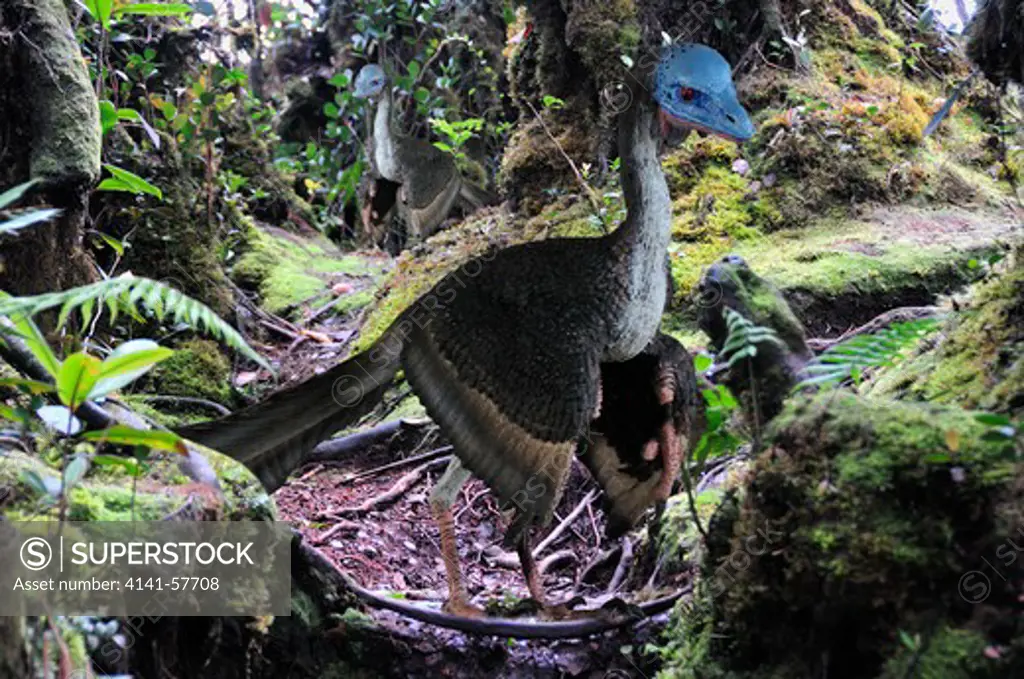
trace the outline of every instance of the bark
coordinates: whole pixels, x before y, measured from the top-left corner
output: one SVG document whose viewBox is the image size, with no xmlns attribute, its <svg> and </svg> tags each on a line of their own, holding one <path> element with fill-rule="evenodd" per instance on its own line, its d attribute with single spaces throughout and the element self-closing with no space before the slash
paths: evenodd
<svg viewBox="0 0 1024 679">
<path fill-rule="evenodd" d="M 45 182 L 36 194 L 43 201 L 64 210 L 59 218 L 27 230 L 0 247 L 3 268 L 0 274 L 0 287 L 11 292 L 25 294 L 65 288 L 91 280 L 91 267 L 81 245 L 87 194 L 99 176 L 101 143 L 97 100 L 62 0 L 9 0 L 0 7 L 0 31 L 9 35 L 0 41 L 0 120 L 8 121 L 0 130 L 0 149 L 5 149 L 0 164 L 0 185 L 7 187 L 35 177 Z"/>
<path fill-rule="evenodd" d="M 0 667 L 0 677 L 12 679 L 27 679 L 31 676 L 27 653 L 25 648 L 23 632 L 24 618 L 16 617 L 0 617 Z"/>
</svg>

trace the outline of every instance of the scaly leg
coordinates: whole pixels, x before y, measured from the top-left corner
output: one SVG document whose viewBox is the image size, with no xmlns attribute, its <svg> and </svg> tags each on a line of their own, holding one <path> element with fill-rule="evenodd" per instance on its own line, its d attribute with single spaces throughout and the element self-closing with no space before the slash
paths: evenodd
<svg viewBox="0 0 1024 679">
<path fill-rule="evenodd" d="M 532 553 L 528 531 L 524 531 L 517 546 L 517 552 L 531 598 L 540 608 L 541 617 L 556 620 L 560 620 L 580 615 L 581 612 L 573 611 L 571 607 L 575 600 L 554 605 L 548 603 L 538 566 Z"/>
<path fill-rule="evenodd" d="M 517 547 L 517 551 L 530 595 L 538 605 L 543 608 L 547 606 L 546 597 L 538 568 L 531 549 L 528 530 L 523 532 Z"/>
<path fill-rule="evenodd" d="M 453 459 L 431 493 L 430 498 L 431 510 L 440 530 L 441 552 L 446 572 L 449 594 L 442 610 L 453 614 L 473 617 L 482 615 L 483 611 L 470 603 L 459 564 L 454 522 L 454 516 L 451 510 L 460 490 L 471 474 L 461 464 L 457 458 Z"/>
</svg>

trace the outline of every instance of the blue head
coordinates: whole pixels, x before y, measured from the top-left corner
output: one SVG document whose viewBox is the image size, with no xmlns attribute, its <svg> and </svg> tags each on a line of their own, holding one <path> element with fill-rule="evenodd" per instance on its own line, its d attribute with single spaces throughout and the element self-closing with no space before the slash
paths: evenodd
<svg viewBox="0 0 1024 679">
<path fill-rule="evenodd" d="M 353 92 L 355 96 L 363 98 L 374 99 L 380 96 L 387 84 L 387 77 L 382 67 L 376 64 L 371 63 L 364 66 L 355 78 Z"/>
<path fill-rule="evenodd" d="M 700 44 L 686 43 L 667 47 L 658 63 L 654 76 L 654 97 L 660 108 L 664 120 L 677 127 L 693 129 L 740 142 L 749 140 L 756 131 L 747 112 L 738 101 L 728 62 L 716 50 Z"/>
</svg>

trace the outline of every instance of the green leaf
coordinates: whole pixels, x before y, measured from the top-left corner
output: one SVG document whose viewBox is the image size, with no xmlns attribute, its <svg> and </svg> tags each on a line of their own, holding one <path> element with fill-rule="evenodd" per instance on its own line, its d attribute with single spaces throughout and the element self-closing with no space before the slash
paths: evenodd
<svg viewBox="0 0 1024 679">
<path fill-rule="evenodd" d="M 712 357 L 707 354 L 699 353 L 694 356 L 694 368 L 697 373 L 702 374 L 711 368 L 714 362 Z"/>
<path fill-rule="evenodd" d="M 60 496 L 62 486 L 60 480 L 56 477 L 48 474 L 44 476 L 33 470 L 23 470 L 20 476 L 22 481 L 39 495 L 56 498 Z"/>
<path fill-rule="evenodd" d="M 0 312 L 0 316 L 6 316 L 13 327 L 0 323 L 0 335 L 11 333 L 20 338 L 33 356 L 52 377 L 56 378 L 61 364 L 36 324 L 31 319 L 30 315 L 18 310 L 14 310 L 8 313 Z M 14 304 L 18 300 L 0 290 L 0 307 L 6 304 Z"/>
<path fill-rule="evenodd" d="M 77 352 L 64 360 L 56 380 L 58 395 L 61 402 L 73 411 L 79 407 L 87 398 L 101 374 L 101 360 L 84 352 Z"/>
<path fill-rule="evenodd" d="M 193 11 L 192 7 L 187 4 L 181 3 L 161 3 L 146 2 L 126 5 L 121 5 L 114 10 L 114 15 L 118 16 L 126 14 L 149 16 L 176 16 L 180 17 L 188 15 Z"/>
<path fill-rule="evenodd" d="M 124 275 L 64 291 L 47 293 L 35 296 L 16 298 L 0 294 L 0 316 L 7 316 L 15 320 L 18 333 L 24 338 L 34 329 L 39 332 L 33 323 L 18 325 L 17 320 L 54 308 L 76 309 L 90 303 L 104 303 L 114 311 L 120 310 L 136 313 L 143 307 L 159 320 L 169 315 L 196 330 L 204 330 L 269 370 L 273 370 L 266 360 L 253 350 L 237 331 L 205 305 L 162 282 Z M 41 362 L 50 363 L 51 374 L 57 374 L 59 363 L 43 340 L 41 345 L 53 359 L 37 356 Z"/>
<path fill-rule="evenodd" d="M 175 353 L 170 349 L 161 347 L 155 342 L 147 339 L 137 339 L 122 344 L 102 362 L 100 377 L 90 392 L 88 398 L 93 399 L 106 395 L 131 383 L 143 375 L 159 362 L 164 360 Z"/>
<path fill-rule="evenodd" d="M 150 194 L 162 200 L 162 194 L 161 190 L 137 175 L 121 168 L 108 164 L 104 164 L 104 167 L 112 174 L 114 178 L 120 181 L 128 189 L 116 189 L 119 190 L 127 190 L 136 194 Z M 104 183 L 109 180 L 106 180 L 100 184 L 101 189 Z"/>
<path fill-rule="evenodd" d="M 96 190 L 105 191 L 120 191 L 132 193 L 136 193 L 129 185 L 119 179 L 111 178 L 106 178 L 99 183 Z"/>
<path fill-rule="evenodd" d="M 47 208 L 28 211 L 4 222 L 0 222 L 0 233 L 13 233 L 27 226 L 47 221 L 61 214 L 61 209 Z"/>
<path fill-rule="evenodd" d="M 187 449 L 182 438 L 172 432 L 156 430 L 141 430 L 121 425 L 116 425 L 104 430 L 87 432 L 82 435 L 83 440 L 96 441 L 103 441 L 120 445 L 143 446 L 150 449 L 163 450 L 187 455 Z"/>
<path fill-rule="evenodd" d="M 98 234 L 99 238 L 116 252 L 119 256 L 123 256 L 125 251 L 124 243 L 108 234 L 102 233 Z"/>
<path fill-rule="evenodd" d="M 1017 432 L 1015 428 L 1010 426 L 1004 426 L 991 429 L 982 434 L 982 440 L 989 441 L 1005 441 L 1014 438 Z"/>
<path fill-rule="evenodd" d="M 96 455 L 91 459 L 94 465 L 104 467 L 120 467 L 125 469 L 130 476 L 137 477 L 141 475 L 142 470 L 140 465 L 137 460 L 133 458 L 111 455 Z"/>
<path fill-rule="evenodd" d="M 113 4 L 113 0 L 82 0 L 83 4 L 92 17 L 96 20 L 103 26 L 104 30 L 109 30 L 111 14 Z"/>
<path fill-rule="evenodd" d="M 332 102 L 327 102 L 324 106 L 324 111 L 326 115 L 330 118 L 337 118 L 340 114 L 340 110 L 337 105 Z"/>
<path fill-rule="evenodd" d="M 116 126 L 119 118 L 117 109 L 111 101 L 102 99 L 99 103 L 99 111 L 101 127 L 101 134 L 104 135 Z"/>
<path fill-rule="evenodd" d="M 17 389 L 25 393 L 32 394 L 37 394 L 50 393 L 55 390 L 55 386 L 45 382 L 21 378 L 4 378 L 0 380 L 0 387 L 9 387 Z"/>
<path fill-rule="evenodd" d="M 416 61 L 410 61 L 408 65 L 408 73 L 410 77 L 415 78 L 419 75 L 421 69 L 420 64 Z"/>
<path fill-rule="evenodd" d="M 1004 415 L 992 413 L 980 412 L 974 414 L 974 419 L 983 424 L 991 426 L 1002 426 L 1011 425 L 1012 423 L 1011 419 Z"/>
<path fill-rule="evenodd" d="M 0 209 L 6 208 L 9 205 L 19 200 L 29 188 L 40 182 L 40 179 L 33 179 L 14 187 L 0 194 Z"/>
<path fill-rule="evenodd" d="M 85 454 L 77 454 L 72 458 L 64 472 L 64 484 L 65 492 L 76 485 L 83 479 L 89 468 L 89 456 Z"/>
</svg>

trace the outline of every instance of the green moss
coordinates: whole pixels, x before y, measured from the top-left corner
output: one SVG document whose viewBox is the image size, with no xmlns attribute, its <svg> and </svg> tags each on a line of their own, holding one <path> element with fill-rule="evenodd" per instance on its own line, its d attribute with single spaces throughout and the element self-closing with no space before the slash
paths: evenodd
<svg viewBox="0 0 1024 679">
<path fill-rule="evenodd" d="M 32 112 L 33 140 L 31 147 L 31 176 L 67 186 L 92 184 L 100 174 L 101 142 L 97 98 L 64 4 L 61 0 L 43 0 L 39 2 L 20 3 L 24 21 L 19 31 L 32 48 L 25 52 L 25 82 L 33 84 L 26 92 L 26 104 Z"/>
<path fill-rule="evenodd" d="M 178 468 L 179 458 L 175 454 L 154 453 L 148 461 L 150 468 L 133 489 L 131 478 L 119 468 L 92 466 L 85 478 L 68 493 L 68 516 L 71 520 L 94 521 L 127 521 L 132 519 L 132 507 L 136 520 L 159 520 L 182 506 L 188 497 L 188 490 L 177 491 L 175 487 L 194 483 Z M 10 450 L 0 458 L 0 487 L 10 488 L 11 494 L 5 498 L 4 515 L 8 520 L 52 520 L 58 516 L 58 505 L 52 498 L 39 495 L 33 486 L 23 481 L 26 473 L 59 479 L 60 459 L 56 456 L 50 464 L 46 455 L 30 455 Z M 226 520 L 257 520 L 272 519 L 276 514 L 274 503 L 251 472 L 241 464 L 224 455 L 208 449 L 203 449 L 203 456 L 213 469 L 220 484 L 219 512 Z"/>
<path fill-rule="evenodd" d="M 989 642 L 975 630 L 953 628 L 944 626 L 930 638 L 925 637 L 923 650 L 916 652 L 902 646 L 887 663 L 885 669 L 878 679 L 902 679 L 910 674 L 921 679 L 977 679 L 1003 677 L 1000 673 L 1000 664 L 986 657 L 984 652 Z"/>
<path fill-rule="evenodd" d="M 1019 523 L 1024 487 L 1019 480 L 1024 468 L 982 438 L 985 428 L 964 410 L 859 398 L 843 392 L 832 392 L 794 400 L 772 424 L 768 448 L 755 461 L 740 501 L 710 523 L 707 554 L 694 603 L 678 610 L 665 647 L 666 676 L 759 679 L 829 675 L 847 677 L 905 677 L 907 650 L 899 640 L 899 630 L 915 631 L 923 620 L 939 633 L 924 637 L 918 676 L 978 678 L 1015 675 L 1021 671 L 1024 624 L 1010 613 L 1017 605 L 1015 592 L 996 588 L 985 602 L 989 615 L 971 616 L 957 587 L 963 574 L 984 566 Z M 984 658 L 982 649 L 998 642 L 1005 646 L 1001 659 Z M 1024 575 L 1024 566 L 1014 561 L 1001 574 L 1011 580 Z"/>
<path fill-rule="evenodd" d="M 209 399 L 222 404 L 232 403 L 231 377 L 231 363 L 214 341 L 196 338 L 188 340 L 175 347 L 175 353 L 151 372 L 142 383 L 147 391 L 163 395 L 189 396 Z"/>
<path fill-rule="evenodd" d="M 343 255 L 325 241 L 316 241 L 278 230 L 266 230 L 250 225 L 246 231 L 245 251 L 232 268 L 232 276 L 239 284 L 259 290 L 262 307 L 275 314 L 284 314 L 303 302 L 321 304 L 329 299 L 331 280 L 342 276 L 373 275 L 372 265 L 357 257 Z"/>
<path fill-rule="evenodd" d="M 1024 412 L 1024 274 L 1024 267 L 1019 265 L 978 285 L 968 308 L 950 318 L 943 333 L 944 340 L 939 346 L 902 364 L 899 369 L 884 373 L 871 388 L 875 394 L 903 394 L 908 397 L 1019 415 Z"/>
</svg>

